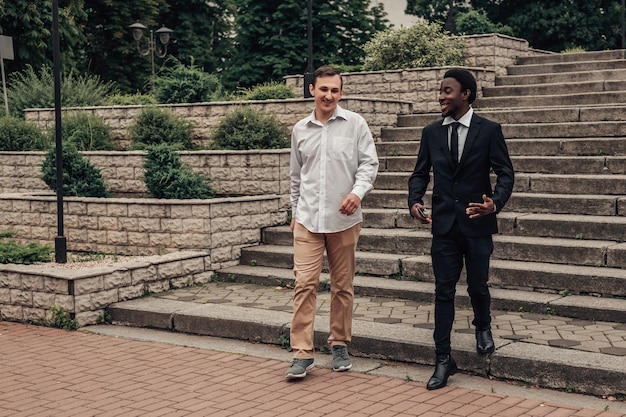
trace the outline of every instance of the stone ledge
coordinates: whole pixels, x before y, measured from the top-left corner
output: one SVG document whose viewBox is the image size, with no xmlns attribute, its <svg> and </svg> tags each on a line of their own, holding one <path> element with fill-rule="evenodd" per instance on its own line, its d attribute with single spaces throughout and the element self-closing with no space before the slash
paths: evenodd
<svg viewBox="0 0 626 417">
<path fill-rule="evenodd" d="M 209 251 L 181 251 L 162 255 L 148 256 L 86 268 L 72 269 L 69 265 L 51 264 L 24 265 L 10 264 L 0 264 L 0 320 L 6 320 L 24 322 L 37 322 L 49 317 L 51 307 L 59 305 L 75 319 L 79 326 L 96 324 L 110 304 L 143 296 L 152 293 L 206 283 L 210 281 L 213 273 Z"/>
</svg>

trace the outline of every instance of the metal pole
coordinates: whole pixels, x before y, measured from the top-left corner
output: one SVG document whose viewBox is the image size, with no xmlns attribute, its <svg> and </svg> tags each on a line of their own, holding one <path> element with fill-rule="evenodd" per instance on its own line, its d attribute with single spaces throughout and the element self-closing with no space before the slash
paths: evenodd
<svg viewBox="0 0 626 417">
<path fill-rule="evenodd" d="M 625 14 L 624 11 L 624 7 L 626 2 L 623 0 L 622 1 L 622 49 L 626 48 L 626 19 L 624 18 Z"/>
<path fill-rule="evenodd" d="M 64 229 L 63 220 L 63 166 L 61 118 L 61 91 L 60 86 L 61 82 L 60 75 L 60 43 L 58 23 L 58 0 L 53 0 L 52 7 L 52 11 L 53 59 L 54 85 L 55 119 L 56 151 L 56 171 L 57 177 L 56 181 L 57 189 L 57 210 L 58 232 L 55 241 L 55 258 L 57 263 L 67 263 L 67 253 L 66 238 L 63 233 Z"/>
<path fill-rule="evenodd" d="M 313 66 L 312 25 L 312 0 L 308 0 L 307 27 L 308 54 L 307 63 L 307 67 L 306 71 L 304 75 L 304 97 L 307 98 L 311 97 L 309 86 L 313 80 Z"/>
<path fill-rule="evenodd" d="M 622 49 L 626 49 L 626 29 L 625 8 L 625 0 L 621 0 L 621 25 L 622 31 L 621 29 L 622 34 L 621 45 Z"/>
<path fill-rule="evenodd" d="M 151 79 L 152 85 L 152 91 L 154 94 L 155 86 L 155 56 L 154 58 L 155 52 L 155 46 L 156 48 L 154 37 L 153 30 L 150 30 L 150 37 L 149 50 L 151 57 L 151 61 L 152 81 Z"/>
<path fill-rule="evenodd" d="M 9 116 L 8 98 L 7 95 L 6 82 L 4 66 L 3 61 L 2 51 L 0 49 L 0 60 L 1 74 L 3 91 L 4 99 L 5 104 L 6 116 Z"/>
</svg>

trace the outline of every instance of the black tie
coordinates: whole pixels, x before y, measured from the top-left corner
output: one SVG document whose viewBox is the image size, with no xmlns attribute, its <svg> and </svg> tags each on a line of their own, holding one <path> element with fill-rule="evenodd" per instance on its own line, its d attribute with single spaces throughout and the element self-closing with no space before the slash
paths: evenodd
<svg viewBox="0 0 626 417">
<path fill-rule="evenodd" d="M 458 139 L 459 141 L 458 134 L 458 127 L 460 124 L 459 122 L 456 122 L 452 123 L 452 128 L 450 146 L 450 150 L 453 161 L 455 168 L 458 164 Z"/>
</svg>

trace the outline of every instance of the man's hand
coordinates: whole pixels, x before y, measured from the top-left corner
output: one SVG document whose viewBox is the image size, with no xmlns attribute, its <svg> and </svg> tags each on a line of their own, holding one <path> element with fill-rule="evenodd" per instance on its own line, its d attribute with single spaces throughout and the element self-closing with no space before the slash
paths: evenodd
<svg viewBox="0 0 626 417">
<path fill-rule="evenodd" d="M 492 199 L 483 194 L 482 197 L 484 203 L 469 203 L 466 209 L 466 213 L 470 219 L 477 218 L 494 213 L 496 209 L 495 205 Z"/>
<path fill-rule="evenodd" d="M 340 206 L 339 210 L 342 214 L 349 215 L 354 214 L 359 207 L 361 202 L 360 198 L 354 193 L 349 193 L 343 200 Z"/>
<path fill-rule="evenodd" d="M 296 221 L 295 217 L 291 219 L 290 226 L 291 231 L 293 232 L 295 227 Z"/>
<path fill-rule="evenodd" d="M 412 206 L 410 211 L 412 216 L 417 219 L 423 224 L 428 224 L 432 223 L 432 219 L 430 214 L 426 214 L 426 216 L 422 216 L 420 212 L 420 208 L 425 214 L 424 210 L 424 206 L 418 203 L 417 203 Z"/>
</svg>

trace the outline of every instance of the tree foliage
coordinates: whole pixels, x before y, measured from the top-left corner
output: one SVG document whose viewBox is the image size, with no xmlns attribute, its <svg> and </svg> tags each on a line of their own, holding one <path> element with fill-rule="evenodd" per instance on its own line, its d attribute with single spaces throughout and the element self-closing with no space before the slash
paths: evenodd
<svg viewBox="0 0 626 417">
<path fill-rule="evenodd" d="M 379 32 L 365 46 L 366 55 L 363 67 L 367 71 L 388 70 L 407 68 L 418 68 L 457 65 L 464 65 L 466 52 L 464 42 L 458 37 L 450 37 L 448 33 L 444 31 L 440 23 L 430 23 L 422 19 L 409 28 L 402 27 L 398 29 L 392 28 Z"/>
<path fill-rule="evenodd" d="M 0 0 L 0 34 L 13 37 L 14 59 L 5 61 L 5 71 L 9 73 L 25 69 L 29 65 L 38 68 L 44 65 L 52 66 L 52 2 L 47 0 Z M 67 70 L 71 69 L 76 67 L 81 57 L 81 48 L 85 41 L 82 29 L 86 22 L 88 16 L 82 6 L 84 0 L 60 0 L 58 12 L 59 18 L 59 37 L 63 46 L 61 60 Z"/>
<path fill-rule="evenodd" d="M 465 9 L 467 2 L 458 0 L 408 0 L 406 13 L 423 17 L 430 21 L 446 21 L 451 13 L 457 20 L 465 12 L 472 10 L 485 15 L 496 27 L 504 30 L 498 33 L 508 33 L 509 26 L 514 36 L 528 40 L 532 47 L 545 50 L 558 51 L 579 47 L 588 50 L 598 50 L 621 48 L 621 0 L 473 0 L 469 1 L 470 9 Z"/>
<path fill-rule="evenodd" d="M 307 32 L 307 9 L 301 0 L 286 0 L 278 2 L 271 0 L 236 0 L 238 7 L 236 51 L 230 62 L 224 75 L 223 83 L 229 87 L 248 87 L 265 82 L 280 80 L 284 75 L 304 72 L 307 68 L 308 47 Z M 313 2 L 312 25 L 313 53 L 314 68 L 324 63 L 353 65 L 360 64 L 364 55 L 363 46 L 375 33 L 387 27 L 387 23 L 381 6 L 370 8 L 370 0 L 330 0 L 322 2 Z"/>
</svg>

